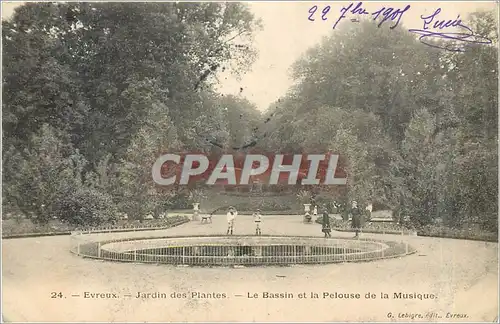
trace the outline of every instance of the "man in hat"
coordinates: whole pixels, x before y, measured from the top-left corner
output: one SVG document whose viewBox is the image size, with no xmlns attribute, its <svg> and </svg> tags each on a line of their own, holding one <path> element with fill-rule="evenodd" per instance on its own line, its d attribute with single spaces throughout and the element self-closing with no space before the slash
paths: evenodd
<svg viewBox="0 0 500 324">
<path fill-rule="evenodd" d="M 227 235 L 231 235 L 233 234 L 234 224 L 235 219 L 237 215 L 237 212 L 235 208 L 231 206 L 230 205 L 227 215 L 228 227 L 227 231 Z"/>
</svg>

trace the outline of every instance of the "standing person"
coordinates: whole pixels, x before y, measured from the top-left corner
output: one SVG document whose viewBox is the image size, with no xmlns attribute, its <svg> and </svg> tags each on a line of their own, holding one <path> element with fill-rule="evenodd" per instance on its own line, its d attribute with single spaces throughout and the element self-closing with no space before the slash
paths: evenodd
<svg viewBox="0 0 500 324">
<path fill-rule="evenodd" d="M 325 207 L 323 213 L 322 228 L 322 232 L 323 232 L 325 236 L 324 236 L 325 238 L 330 237 L 331 237 L 331 229 L 330 220 L 328 212 Z"/>
<path fill-rule="evenodd" d="M 315 220 L 317 218 L 318 214 L 318 206 L 316 205 L 313 210 L 313 215 L 315 216 Z"/>
<path fill-rule="evenodd" d="M 232 235 L 233 233 L 235 219 L 237 215 L 237 212 L 235 208 L 231 206 L 228 211 L 227 215 L 228 227 L 227 231 L 227 235 Z"/>
<path fill-rule="evenodd" d="M 254 222 L 256 226 L 256 235 L 261 235 L 261 231 L 262 217 L 260 209 L 256 209 L 258 210 L 253 214 L 254 218 Z"/>
<path fill-rule="evenodd" d="M 373 207 L 373 204 L 371 203 L 369 203 L 365 209 L 366 211 L 367 221 L 370 221 L 371 219 Z"/>
<path fill-rule="evenodd" d="M 352 217 L 352 228 L 354 228 L 355 232 L 355 238 L 359 238 L 359 235 L 361 227 L 361 218 L 362 216 L 361 212 L 358 207 L 356 201 L 352 201 L 351 213 Z"/>
</svg>

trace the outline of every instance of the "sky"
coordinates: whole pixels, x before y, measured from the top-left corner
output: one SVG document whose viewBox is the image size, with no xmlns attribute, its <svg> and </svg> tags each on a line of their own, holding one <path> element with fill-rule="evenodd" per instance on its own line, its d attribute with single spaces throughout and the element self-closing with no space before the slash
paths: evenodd
<svg viewBox="0 0 500 324">
<path fill-rule="evenodd" d="M 255 46 L 260 54 L 251 69 L 239 80 L 227 72 L 219 75 L 220 84 L 218 88 L 221 93 L 242 96 L 254 103 L 260 111 L 267 109 L 269 105 L 285 94 L 293 82 L 289 73 L 291 65 L 303 55 L 307 50 L 320 42 L 323 37 L 337 31 L 331 28 L 340 15 L 340 10 L 351 2 L 248 2 L 249 7 L 256 17 L 262 19 L 263 29 L 255 35 Z M 494 10 L 498 18 L 498 4 L 493 1 L 481 2 L 423 2 L 405 2 L 401 1 L 385 2 L 376 1 L 372 2 L 364 1 L 362 7 L 371 13 L 385 7 L 392 7 L 396 9 L 403 9 L 408 3 L 411 7 L 405 12 L 397 28 L 422 28 L 422 20 L 419 16 L 433 14 L 437 9 L 442 8 L 437 19 L 444 20 L 454 20 L 459 16 L 466 23 L 465 17 L 470 13 L 479 10 Z M 2 19 L 11 15 L 14 8 L 23 2 L 2 2 Z M 319 8 L 314 17 L 314 22 L 308 20 L 309 10 L 315 4 Z M 326 16 L 326 21 L 321 20 L 320 12 L 326 6 L 330 6 L 330 10 Z M 349 15 L 337 25 L 354 23 L 349 20 L 355 15 Z"/>
</svg>

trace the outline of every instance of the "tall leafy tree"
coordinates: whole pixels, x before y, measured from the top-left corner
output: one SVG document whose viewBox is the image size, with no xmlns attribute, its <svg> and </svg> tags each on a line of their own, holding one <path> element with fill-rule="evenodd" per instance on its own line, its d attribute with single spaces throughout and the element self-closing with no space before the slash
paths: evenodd
<svg viewBox="0 0 500 324">
<path fill-rule="evenodd" d="M 493 197 L 499 192 L 495 175 L 498 170 L 497 155 L 498 72 L 496 68 L 498 61 L 497 49 L 493 46 L 472 46 L 463 53 L 453 53 L 424 46 L 402 28 L 377 28 L 368 20 L 335 31 L 320 44 L 310 49 L 293 67 L 294 85 L 286 96 L 270 106 L 265 118 L 274 130 L 262 143 L 276 150 L 281 147 L 298 149 L 335 150 L 348 157 L 346 167 L 350 177 L 349 198 L 359 200 L 374 199 L 409 217 L 413 224 L 424 226 L 440 218 L 449 226 L 476 226 L 494 231 L 497 226 L 497 200 Z M 489 11 L 471 14 L 467 24 L 480 35 L 491 39 L 497 44 L 496 20 Z"/>
<path fill-rule="evenodd" d="M 29 183 L 40 168 L 52 171 L 51 165 L 39 164 L 37 151 L 52 137 L 44 134 L 42 142 L 33 140 L 42 129 L 48 128 L 69 147 L 69 153 L 61 153 L 52 159 L 55 164 L 64 164 L 71 152 L 78 152 L 86 162 L 76 172 L 75 178 L 81 179 L 81 195 L 70 201 L 77 202 L 79 198 L 112 195 L 111 201 L 118 204 L 125 197 L 139 205 L 147 205 L 147 197 L 127 192 L 139 188 L 146 190 L 143 174 L 150 172 L 152 162 L 163 149 L 187 150 L 196 148 L 203 144 L 207 150 L 211 146 L 200 138 L 200 133 L 213 133 L 215 137 L 225 136 L 225 128 L 219 134 L 215 131 L 226 121 L 213 102 L 214 94 L 212 87 L 216 71 L 228 68 L 237 73 L 247 70 L 256 55 L 251 43 L 254 31 L 260 26 L 245 5 L 239 3 L 28 3 L 17 8 L 12 18 L 3 22 L 3 53 L 6 58 L 3 62 L 3 142 L 12 158 L 3 160 L 5 170 L 17 171 L 4 177 L 4 186 L 10 188 L 4 196 L 4 206 L 21 203 L 20 195 L 24 183 Z M 33 191 L 31 195 L 35 207 L 49 199 L 43 192 Z M 30 207 L 27 212 L 45 217 L 43 213 Z M 131 179 L 127 187 L 120 187 L 120 181 L 125 181 L 127 177 Z M 73 213 L 67 213 L 76 219 L 90 219 Z M 69 204 L 59 204 L 59 208 L 73 208 Z"/>
<path fill-rule="evenodd" d="M 37 115 L 29 112 L 20 120 L 20 113 L 28 108 L 47 119 L 50 114 L 44 106 L 54 109 L 74 123 L 79 119 L 80 123 L 68 131 L 74 135 L 74 143 L 94 166 L 109 152 L 116 159 L 123 155 L 135 131 L 139 130 L 141 118 L 147 113 L 148 107 L 132 105 L 125 93 L 147 78 L 154 80 L 162 92 L 153 94 L 166 105 L 176 108 L 171 111 L 172 122 L 188 125 L 198 115 L 206 113 L 198 92 L 209 86 L 215 72 L 231 62 L 243 68 L 251 62 L 254 54 L 250 44 L 252 33 L 258 26 L 245 5 L 238 3 L 205 3 L 201 4 L 179 3 L 30 3 L 18 8 L 11 21 L 3 22 L 4 52 L 10 59 L 5 62 L 4 75 L 13 80 L 3 83 L 7 93 L 3 104 L 9 123 L 6 128 L 6 137 L 16 137 L 20 133 L 35 129 L 25 123 L 36 123 Z M 16 68 L 33 66 L 31 73 L 23 73 L 26 82 L 19 80 Z M 67 123 L 51 119 L 52 125 L 58 128 L 67 127 Z M 26 103 L 26 98 L 42 98 L 33 102 L 32 108 Z M 55 97 L 46 89 L 39 89 L 43 85 L 51 87 Z M 47 64 L 46 70 L 39 71 L 40 63 Z M 74 114 L 81 111 L 82 119 L 74 118 Z M 53 83 L 43 82 L 44 78 L 52 78 Z M 17 92 L 18 87 L 25 89 L 26 94 Z M 68 88 L 64 91 L 58 91 L 61 86 Z M 181 131 L 179 136 L 188 142 Z"/>
</svg>

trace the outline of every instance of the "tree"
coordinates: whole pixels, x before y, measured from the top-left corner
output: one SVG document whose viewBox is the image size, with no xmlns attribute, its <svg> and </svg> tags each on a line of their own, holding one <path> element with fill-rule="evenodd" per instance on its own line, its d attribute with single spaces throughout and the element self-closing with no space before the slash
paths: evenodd
<svg viewBox="0 0 500 324">
<path fill-rule="evenodd" d="M 106 207 L 111 201 L 123 209 L 129 203 L 136 218 L 153 210 L 170 197 L 173 191 L 157 192 L 150 175 L 152 163 L 165 150 L 192 150 L 198 147 L 208 151 L 213 148 L 201 135 L 206 132 L 227 142 L 227 129 L 217 129 L 226 119 L 218 107 L 212 85 L 217 81 L 214 73 L 220 69 L 230 69 L 236 74 L 247 70 L 256 55 L 251 43 L 253 32 L 260 27 L 245 4 L 237 3 L 27 3 L 17 8 L 12 18 L 3 22 L 4 77 L 3 86 L 4 143 L 7 153 L 4 157 L 4 168 L 13 171 L 4 176 L 4 205 L 15 205 L 41 220 L 48 219 L 47 203 L 52 199 L 67 197 L 67 201 L 59 200 L 51 212 L 79 224 L 87 221 L 93 224 L 99 221 L 98 213 L 109 219 Z M 76 175 L 59 186 L 53 184 L 61 175 L 61 169 Z M 42 143 L 50 143 L 59 150 L 51 153 L 49 161 L 40 150 L 50 149 Z M 29 205 L 22 199 L 25 192 L 31 196 Z M 79 161 L 78 169 L 72 169 L 75 159 Z M 89 210 L 77 203 L 90 203 Z M 42 184 L 38 188 L 32 184 L 37 181 Z"/>
<path fill-rule="evenodd" d="M 493 47 L 481 46 L 470 48 L 464 53 L 440 53 L 438 70 L 441 74 L 435 96 L 437 99 L 434 107 L 413 116 L 411 123 L 413 132 L 407 132 L 404 147 L 398 163 L 403 169 L 394 168 L 395 181 L 403 198 L 399 205 L 421 225 L 428 224 L 436 217 L 441 217 L 445 225 L 455 227 L 476 227 L 495 232 L 498 227 L 497 212 L 498 204 L 494 196 L 499 191 L 495 175 L 498 171 L 497 153 L 497 122 L 498 94 L 496 90 L 498 79 L 498 71 L 490 67 L 499 59 L 496 51 Z M 491 37 L 496 44 L 498 36 L 492 24 L 493 18 L 490 13 L 472 13 L 470 26 L 480 35 Z M 410 180 L 402 183 L 402 178 L 410 176 Z"/>
<path fill-rule="evenodd" d="M 170 113 L 173 123 L 188 126 L 180 129 L 189 129 L 196 116 L 204 111 L 200 92 L 210 91 L 213 73 L 231 62 L 243 70 L 252 62 L 255 52 L 251 47 L 252 33 L 259 25 L 245 5 L 238 3 L 206 3 L 200 4 L 172 3 L 29 3 L 18 8 L 11 20 L 3 23 L 4 50 L 9 59 L 4 62 L 4 74 L 6 78 L 4 104 L 7 119 L 6 136 L 26 142 L 31 130 L 36 131 L 36 127 L 30 127 L 43 117 L 42 123 L 50 116 L 48 123 L 57 129 L 68 128 L 67 132 L 73 135 L 72 142 L 89 161 L 89 167 L 95 167 L 109 152 L 115 162 L 122 158 L 149 107 L 133 105 L 125 92 L 146 80 L 153 80 L 161 91 L 154 94 L 165 106 L 176 107 Z M 193 145 L 188 134 L 179 131 L 178 138 L 188 146 Z M 47 114 L 48 107 L 58 114 Z M 45 85 L 51 89 L 40 89 L 40 85 Z M 64 123 L 63 117 L 72 123 Z"/>
<path fill-rule="evenodd" d="M 357 24 L 352 24 L 342 30 L 335 30 L 317 46 L 310 49 L 306 55 L 295 63 L 292 70 L 294 78 L 297 82 L 293 90 L 300 103 L 299 111 L 312 113 L 316 107 L 323 105 L 338 107 L 350 111 L 359 109 L 369 113 L 373 113 L 380 118 L 385 133 L 396 146 L 400 143 L 404 135 L 405 128 L 413 111 L 422 106 L 426 107 L 432 105 L 425 91 L 432 87 L 433 73 L 431 59 L 437 55 L 438 51 L 421 46 L 412 34 L 400 28 L 393 29 L 376 27 L 372 21 L 364 20 Z"/>
<path fill-rule="evenodd" d="M 162 199 L 167 200 L 176 193 L 175 188 L 170 188 L 166 190 L 158 190 L 151 176 L 151 169 L 156 159 L 165 152 L 174 152 L 178 150 L 180 145 L 176 137 L 176 129 L 169 116 L 169 109 L 159 102 L 135 92 L 129 94 L 137 98 L 136 104 L 145 105 L 150 107 L 148 113 L 142 124 L 140 129 L 136 133 L 124 157 L 118 167 L 119 174 L 118 179 L 121 189 L 119 193 L 119 208 L 123 211 L 131 215 L 132 218 L 142 220 L 144 216 L 149 213 L 153 213 L 158 214 L 158 207 L 161 203 Z"/>
<path fill-rule="evenodd" d="M 282 149 L 319 151 L 330 150 L 346 156 L 345 170 L 348 174 L 348 186 L 343 199 L 363 201 L 375 199 L 393 209 L 399 216 L 409 216 L 413 225 L 424 226 L 440 217 L 448 227 L 479 226 L 483 229 L 496 230 L 498 202 L 494 197 L 498 191 L 495 175 L 498 169 L 497 158 L 498 71 L 493 67 L 499 62 L 496 48 L 492 46 L 472 46 L 464 53 L 452 53 L 424 46 L 417 41 L 414 36 L 401 28 L 395 29 L 377 28 L 369 20 L 335 31 L 320 44 L 310 49 L 293 67 L 294 86 L 265 112 L 265 122 L 274 130 L 262 141 L 262 145 L 278 151 Z M 480 35 L 492 39 L 494 44 L 499 43 L 492 12 L 473 13 L 467 24 Z"/>
<path fill-rule="evenodd" d="M 12 146 L 7 148 L 3 156 L 4 174 L 3 180 L 4 184 L 3 194 L 5 203 L 12 205 L 28 218 L 40 223 L 45 223 L 53 216 L 54 204 L 60 196 L 70 188 L 77 190 L 82 184 L 82 171 L 85 165 L 86 161 L 77 151 L 73 151 L 71 145 L 52 128 L 46 124 L 41 126 L 39 132 L 30 139 L 30 148 L 20 152 Z"/>
<path fill-rule="evenodd" d="M 260 114 L 256 106 L 245 99 L 240 98 L 230 95 L 220 97 L 216 104 L 223 110 L 224 121 L 228 132 L 228 137 L 227 148 L 240 148 L 250 143 L 255 139 L 256 133 L 256 129 L 260 120 Z"/>
</svg>

